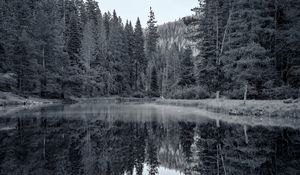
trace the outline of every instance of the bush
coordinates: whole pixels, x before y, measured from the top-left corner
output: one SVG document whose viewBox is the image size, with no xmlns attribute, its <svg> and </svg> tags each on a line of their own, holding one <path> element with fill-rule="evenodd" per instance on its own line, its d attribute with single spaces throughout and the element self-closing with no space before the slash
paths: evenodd
<svg viewBox="0 0 300 175">
<path fill-rule="evenodd" d="M 6 73 L 4 74 L 0 73 L 0 90 L 3 91 L 7 91 L 7 92 L 11 91 L 15 91 L 17 87 L 17 82 L 16 75 L 11 73 Z"/>
<path fill-rule="evenodd" d="M 202 87 L 192 87 L 188 88 L 182 89 L 177 89 L 172 96 L 172 98 L 177 99 L 202 99 L 209 98 L 210 96 L 210 95 L 207 90 Z"/>
<path fill-rule="evenodd" d="M 159 92 L 149 91 L 148 91 L 147 95 L 150 97 L 160 97 L 160 96 Z"/>
<path fill-rule="evenodd" d="M 283 86 L 281 87 L 271 88 L 267 88 L 263 89 L 259 92 L 252 88 L 249 88 L 248 91 L 247 98 L 250 99 L 285 99 L 292 98 L 294 99 L 299 98 L 299 90 L 287 86 Z M 242 88 L 237 88 L 239 89 L 234 89 L 230 91 L 227 91 L 224 93 L 228 98 L 233 99 L 243 99 L 244 93 L 244 89 Z"/>
<path fill-rule="evenodd" d="M 300 93 L 299 95 L 300 90 L 299 89 L 295 89 L 288 86 L 284 86 L 280 87 L 268 89 L 263 90 L 263 92 L 264 98 L 269 99 L 285 99 L 292 98 L 294 99 L 299 98 Z"/>
<path fill-rule="evenodd" d="M 137 98 L 143 98 L 147 95 L 145 93 L 140 91 L 137 91 L 133 93 L 132 96 L 132 97 Z"/>
</svg>

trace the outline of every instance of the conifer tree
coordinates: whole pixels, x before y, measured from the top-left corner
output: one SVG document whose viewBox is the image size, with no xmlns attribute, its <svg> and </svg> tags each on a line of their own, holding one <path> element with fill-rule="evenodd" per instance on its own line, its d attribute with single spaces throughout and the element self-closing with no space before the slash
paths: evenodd
<svg viewBox="0 0 300 175">
<path fill-rule="evenodd" d="M 194 72 L 194 65 L 192 61 L 192 51 L 190 47 L 189 47 L 185 49 L 182 61 L 181 62 L 181 67 L 180 76 L 179 80 L 178 85 L 184 87 L 192 85 L 195 83 Z"/>
<path fill-rule="evenodd" d="M 67 78 L 66 85 L 67 86 L 69 95 L 81 94 L 83 90 L 82 88 L 83 78 L 82 76 L 84 71 L 84 66 L 80 56 L 80 51 L 82 46 L 80 32 L 78 20 L 78 16 L 74 12 L 71 17 L 70 21 L 69 32 L 70 30 L 67 46 L 68 57 L 69 55 L 67 70 L 68 74 Z"/>
<path fill-rule="evenodd" d="M 127 75 L 128 79 L 128 83 L 131 89 L 133 89 L 135 78 L 134 80 L 135 75 L 135 71 L 134 66 L 135 68 L 134 57 L 134 32 L 133 28 L 132 23 L 127 21 L 124 29 L 125 39 L 125 49 L 127 53 L 127 58 L 124 65 L 126 67 L 125 70 L 125 75 Z"/>
<path fill-rule="evenodd" d="M 148 27 L 147 26 L 146 41 L 146 53 L 149 61 L 154 61 L 154 56 L 157 50 L 157 44 L 159 36 L 157 32 L 157 24 L 156 26 L 157 21 L 155 19 L 155 15 L 151 7 L 150 8 L 150 12 L 149 19 L 147 23 Z"/>
<path fill-rule="evenodd" d="M 275 24 L 276 36 L 275 40 L 273 44 L 275 43 L 274 50 L 275 60 L 275 64 L 279 79 L 283 86 L 291 86 L 294 88 L 300 88 L 299 74 L 300 76 L 300 63 L 299 58 L 300 48 L 298 44 L 300 40 L 299 31 L 299 17 L 300 19 L 299 11 L 300 3 L 297 1 L 286 0 L 284 1 L 274 1 L 275 14 L 274 18 L 276 19 Z"/>
<path fill-rule="evenodd" d="M 221 80 L 223 79 L 221 71 L 221 67 L 220 56 L 222 46 L 221 41 L 221 37 L 224 32 L 227 19 L 222 16 L 226 13 L 228 9 L 224 9 L 221 12 L 221 3 L 223 7 L 230 0 L 226 0 L 222 3 L 219 1 L 199 0 L 199 8 L 194 9 L 195 13 L 196 13 L 198 18 L 195 18 L 193 22 L 188 23 L 192 32 L 188 36 L 188 38 L 195 42 L 198 49 L 200 53 L 197 57 L 196 68 L 196 74 L 199 85 L 208 87 L 212 91 L 216 91 L 220 90 L 221 86 Z"/>
<path fill-rule="evenodd" d="M 45 0 L 38 3 L 36 9 L 36 16 L 34 22 L 34 30 L 33 37 L 35 41 L 35 50 L 40 69 L 39 70 L 40 94 L 42 97 L 49 96 L 59 98 L 59 84 L 58 79 L 61 79 L 59 74 L 64 53 L 63 52 L 62 24 L 60 20 L 59 10 L 57 6 L 57 2 L 48 0 Z"/>
<path fill-rule="evenodd" d="M 145 45 L 145 50 L 148 63 L 147 74 L 148 79 L 150 79 L 151 71 L 153 70 L 151 70 L 153 66 L 158 66 L 157 63 L 158 60 L 157 55 L 157 45 L 159 36 L 157 30 L 157 24 L 156 26 L 157 21 L 155 19 L 155 15 L 151 7 L 150 8 L 150 12 L 149 19 L 147 23 L 148 27 L 147 26 Z M 149 85 L 152 83 L 147 82 L 148 86 L 147 86 L 148 88 L 146 89 L 149 89 Z"/>
<path fill-rule="evenodd" d="M 271 61 L 267 54 L 267 50 L 261 45 L 260 41 L 259 32 L 264 24 L 259 22 L 260 19 L 264 20 L 265 18 L 262 13 L 263 8 L 261 5 L 260 1 L 250 1 L 240 0 L 234 2 L 233 12 L 232 17 L 229 33 L 230 40 L 228 40 L 227 47 L 228 50 L 225 51 L 225 56 L 226 56 L 224 61 L 225 65 L 224 69 L 226 72 L 226 76 L 231 79 L 232 83 L 234 89 L 241 89 L 240 93 L 241 92 L 245 90 L 250 89 L 250 95 L 258 97 L 260 96 L 262 92 L 263 84 L 267 81 L 272 70 Z M 241 93 L 239 94 L 241 97 Z"/>
<path fill-rule="evenodd" d="M 159 92 L 158 77 L 157 71 L 155 67 L 152 68 L 151 77 L 151 81 L 150 88 L 151 96 L 158 97 L 160 95 Z"/>
<path fill-rule="evenodd" d="M 138 89 L 138 85 L 139 87 L 143 87 L 142 77 L 142 75 L 146 73 L 147 64 L 147 60 L 145 54 L 144 42 L 145 42 L 143 31 L 140 21 L 139 17 L 136 22 L 136 23 L 134 31 L 134 44 L 133 51 L 134 69 L 134 83 L 135 89 Z"/>
</svg>

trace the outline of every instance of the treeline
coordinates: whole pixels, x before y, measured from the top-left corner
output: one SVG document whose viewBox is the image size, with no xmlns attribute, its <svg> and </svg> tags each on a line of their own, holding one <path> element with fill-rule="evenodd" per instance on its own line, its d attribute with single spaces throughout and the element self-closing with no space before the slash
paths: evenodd
<svg viewBox="0 0 300 175">
<path fill-rule="evenodd" d="M 255 0 L 251 1 L 241 0 L 217 0 L 211 1 L 199 0 L 199 6 L 193 10 L 195 15 L 183 19 L 186 27 L 180 21 L 157 26 L 154 13 L 151 8 L 146 30 L 142 29 L 139 19 L 133 24 L 128 21 L 124 22 L 115 12 L 102 13 L 96 0 L 22 0 L 0 1 L 0 91 L 10 91 L 23 95 L 36 95 L 49 98 L 62 98 L 72 96 L 106 96 L 115 95 L 141 97 L 149 96 L 175 98 L 204 98 L 213 97 L 217 92 L 230 98 L 240 98 L 245 97 L 258 99 L 299 97 L 300 78 L 299 17 L 299 2 L 290 0 L 280 2 L 273 0 Z M 182 36 L 186 30 L 186 40 Z M 195 46 L 189 46 L 189 43 L 195 43 Z"/>
<path fill-rule="evenodd" d="M 13 91 L 22 95 L 38 95 L 42 97 L 63 98 L 67 96 L 93 96 L 134 94 L 134 92 L 140 92 L 144 93 L 149 92 L 154 88 L 154 93 L 157 97 L 159 89 L 157 78 L 155 74 L 154 64 L 148 64 L 150 58 L 154 60 L 158 35 L 155 23 L 154 13 L 151 11 L 152 17 L 149 21 L 149 27 L 147 40 L 145 49 L 145 38 L 139 18 L 133 27 L 131 22 L 127 21 L 123 23 L 122 19 L 114 12 L 101 13 L 98 3 L 94 0 L 39 0 L 35 1 L 29 0 L 0 1 L 1 14 L 0 12 L 0 33 L 1 37 L 0 46 L 0 65 L 1 81 L 0 90 L 7 91 Z M 153 77 L 153 83 L 149 80 Z"/>
<path fill-rule="evenodd" d="M 245 92 L 251 98 L 261 99 L 272 98 L 282 98 L 299 97 L 300 77 L 300 46 L 299 48 L 300 37 L 299 33 L 300 29 L 300 2 L 291 0 L 278 1 L 274 0 L 216 0 L 212 1 L 206 0 L 199 0 L 199 6 L 193 10 L 196 14 L 192 17 L 187 17 L 183 19 L 188 28 L 188 38 L 195 43 L 197 48 L 200 52 L 196 59 L 195 66 L 195 76 L 197 80 L 197 85 L 204 87 L 211 93 L 219 91 L 224 95 L 234 98 L 242 98 Z"/>
</svg>

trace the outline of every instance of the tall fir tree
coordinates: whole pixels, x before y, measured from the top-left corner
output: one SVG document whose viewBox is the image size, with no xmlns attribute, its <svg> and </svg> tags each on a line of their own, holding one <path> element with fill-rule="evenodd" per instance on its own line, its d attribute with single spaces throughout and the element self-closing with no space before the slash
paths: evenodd
<svg viewBox="0 0 300 175">
<path fill-rule="evenodd" d="M 143 31 L 139 17 L 136 22 L 135 28 L 134 31 L 134 43 L 133 52 L 134 70 L 134 84 L 136 91 L 138 88 L 142 89 L 145 87 L 144 83 L 142 80 L 143 77 L 145 77 L 147 65 L 147 59 L 146 59 L 144 43 L 145 41 Z"/>
<path fill-rule="evenodd" d="M 133 89 L 135 82 L 135 73 L 134 64 L 135 66 L 134 59 L 134 32 L 133 28 L 132 23 L 127 21 L 125 25 L 124 32 L 125 36 L 125 40 L 124 47 L 125 45 L 125 50 L 127 53 L 127 59 L 123 62 L 126 63 L 122 66 L 125 66 L 125 76 L 126 74 L 128 79 L 127 82 L 131 88 L 129 89 Z"/>
<path fill-rule="evenodd" d="M 153 66 L 157 66 L 158 59 L 157 56 L 157 50 L 158 44 L 157 46 L 159 36 L 157 30 L 157 22 L 155 18 L 155 15 L 152 9 L 152 7 L 150 7 L 149 21 L 148 19 L 147 24 L 147 25 L 145 45 L 145 50 L 148 63 L 147 74 L 148 80 L 150 80 L 152 68 Z M 150 82 L 147 82 L 147 85 L 148 83 L 147 89 L 149 89 Z"/>
<path fill-rule="evenodd" d="M 155 67 L 152 68 L 151 77 L 150 91 L 150 95 L 154 97 L 158 97 L 160 96 L 159 89 L 158 80 L 158 76 L 157 71 Z"/>
<path fill-rule="evenodd" d="M 80 95 L 83 91 L 83 79 L 82 75 L 83 75 L 85 70 L 84 67 L 83 62 L 80 56 L 80 51 L 82 46 L 81 39 L 79 21 L 78 17 L 76 13 L 73 13 L 70 20 L 69 31 L 69 37 L 67 43 L 67 49 L 69 60 L 68 58 L 67 75 L 68 73 L 67 78 L 65 84 L 66 90 L 65 88 L 64 93 L 68 96 L 77 94 Z"/>
<path fill-rule="evenodd" d="M 194 69 L 194 65 L 192 61 L 192 51 L 190 47 L 189 47 L 185 49 L 183 57 L 181 63 L 181 67 L 180 76 L 178 84 L 179 86 L 184 87 L 190 86 L 195 84 Z"/>
<path fill-rule="evenodd" d="M 233 9 L 231 23 L 229 31 L 229 39 L 227 45 L 227 50 L 225 50 L 224 70 L 226 71 L 226 75 L 230 80 L 233 86 L 232 87 L 237 90 L 241 89 L 237 95 L 241 97 L 244 92 L 242 91 L 249 89 L 249 94 L 250 96 L 259 98 L 262 92 L 263 87 L 265 82 L 267 82 L 270 77 L 270 74 L 272 74 L 272 66 L 271 61 L 267 54 L 267 50 L 262 46 L 260 42 L 259 31 L 264 30 L 262 25 L 264 25 L 263 21 L 267 18 L 261 13 L 265 10 L 260 1 L 250 1 L 240 0 L 233 3 Z"/>
</svg>

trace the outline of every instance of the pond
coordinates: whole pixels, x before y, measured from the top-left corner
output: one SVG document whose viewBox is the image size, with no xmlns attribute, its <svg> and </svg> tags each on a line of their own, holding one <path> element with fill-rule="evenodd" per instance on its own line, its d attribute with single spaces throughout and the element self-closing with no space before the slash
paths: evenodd
<svg viewBox="0 0 300 175">
<path fill-rule="evenodd" d="M 21 111 L 0 117 L 0 175 L 99 175 L 162 175 L 223 174 L 252 175 L 261 174 L 265 175 L 272 174 L 300 174 L 300 129 L 296 127 L 257 124 L 223 119 L 222 115 L 213 114 L 203 111 L 197 111 L 191 108 L 152 105 L 148 104 L 109 104 L 105 103 L 91 104 L 87 103 L 65 106 L 59 105 Z M 295 126 L 300 126 L 297 122 Z"/>
</svg>

